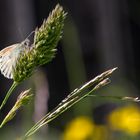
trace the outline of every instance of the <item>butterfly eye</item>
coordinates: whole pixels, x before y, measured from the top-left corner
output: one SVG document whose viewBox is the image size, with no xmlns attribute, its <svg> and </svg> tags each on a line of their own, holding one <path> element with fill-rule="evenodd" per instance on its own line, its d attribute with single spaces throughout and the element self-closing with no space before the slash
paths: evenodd
<svg viewBox="0 0 140 140">
<path fill-rule="evenodd" d="M 25 46 L 29 46 L 30 41 L 28 40 L 30 39 L 26 39 L 23 43 Z"/>
</svg>

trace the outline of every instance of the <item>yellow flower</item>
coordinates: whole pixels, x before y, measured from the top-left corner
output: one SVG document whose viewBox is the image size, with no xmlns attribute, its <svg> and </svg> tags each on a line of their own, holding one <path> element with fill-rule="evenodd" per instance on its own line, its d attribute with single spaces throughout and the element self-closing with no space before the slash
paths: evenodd
<svg viewBox="0 0 140 140">
<path fill-rule="evenodd" d="M 61 139 L 66 140 L 108 140 L 108 134 L 106 126 L 102 125 L 96 125 L 89 117 L 81 116 L 79 117 L 78 117 L 71 121 L 67 126 L 65 132 L 64 130 L 63 138 Z"/>
<path fill-rule="evenodd" d="M 123 131 L 129 134 L 134 135 L 138 134 L 140 131 L 140 109 L 136 106 L 135 106 L 129 105 L 131 106 L 127 106 L 125 107 L 119 108 L 113 111 L 110 115 L 108 121 L 109 119 L 109 124 L 111 125 L 112 129 L 117 130 Z"/>
<path fill-rule="evenodd" d="M 85 140 L 89 138 L 91 139 L 89 140 L 93 140 L 91 138 L 94 131 L 94 126 L 92 120 L 87 117 L 82 116 L 80 117 L 79 117 L 75 119 L 71 122 L 70 122 L 66 128 L 66 129 L 63 136 L 63 140 Z"/>
</svg>

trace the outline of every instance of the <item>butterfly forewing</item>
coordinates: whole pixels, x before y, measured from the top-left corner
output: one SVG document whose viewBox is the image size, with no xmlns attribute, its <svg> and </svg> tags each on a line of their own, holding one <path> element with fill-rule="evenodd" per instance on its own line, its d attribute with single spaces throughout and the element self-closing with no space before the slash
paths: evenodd
<svg viewBox="0 0 140 140">
<path fill-rule="evenodd" d="M 13 61 L 14 57 L 12 57 L 14 51 L 19 44 L 15 44 L 13 45 L 12 45 L 8 47 L 7 47 L 0 51 L 0 69 L 2 74 L 6 77 L 10 79 L 14 78 L 13 77 L 12 72 L 12 68 L 15 62 Z"/>
<path fill-rule="evenodd" d="M 12 67 L 11 63 L 12 65 L 11 60 L 6 60 L 8 61 L 2 60 L 3 64 L 2 62 L 2 65 L 0 65 L 1 73 L 6 77 L 10 79 L 13 78 L 12 73 Z"/>
</svg>

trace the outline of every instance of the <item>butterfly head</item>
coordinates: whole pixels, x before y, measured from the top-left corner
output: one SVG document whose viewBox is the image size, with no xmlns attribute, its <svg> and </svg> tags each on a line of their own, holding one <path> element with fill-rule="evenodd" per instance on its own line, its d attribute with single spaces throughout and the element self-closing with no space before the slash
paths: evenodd
<svg viewBox="0 0 140 140">
<path fill-rule="evenodd" d="M 30 46 L 30 41 L 27 37 L 25 40 L 21 42 L 21 46 L 24 47 L 25 47 L 25 48 Z"/>
</svg>

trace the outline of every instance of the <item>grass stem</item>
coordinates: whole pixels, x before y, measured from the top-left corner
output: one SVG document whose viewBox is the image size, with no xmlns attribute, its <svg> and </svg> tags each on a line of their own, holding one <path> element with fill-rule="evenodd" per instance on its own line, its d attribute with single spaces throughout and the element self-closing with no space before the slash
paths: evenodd
<svg viewBox="0 0 140 140">
<path fill-rule="evenodd" d="M 3 108 L 7 101 L 10 96 L 15 88 L 16 88 L 19 83 L 15 82 L 13 82 L 12 86 L 11 86 L 6 95 L 3 101 L 2 102 L 1 107 L 0 105 L 0 110 Z"/>
</svg>

